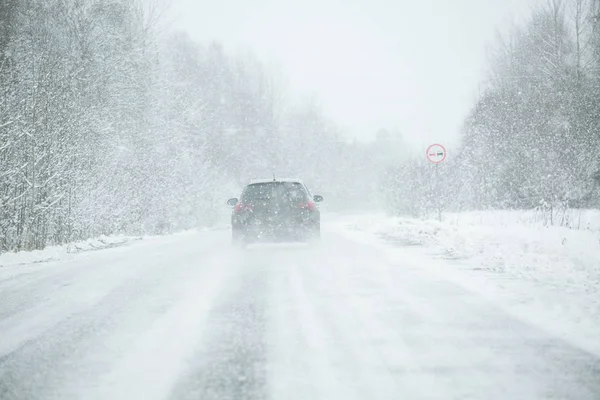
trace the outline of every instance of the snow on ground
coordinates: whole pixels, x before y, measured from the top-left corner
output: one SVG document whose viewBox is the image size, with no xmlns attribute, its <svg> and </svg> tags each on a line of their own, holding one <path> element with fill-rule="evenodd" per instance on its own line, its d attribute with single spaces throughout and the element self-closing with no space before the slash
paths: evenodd
<svg viewBox="0 0 600 400">
<path fill-rule="evenodd" d="M 388 252 L 401 246 L 403 258 L 410 254 L 416 257 L 414 262 L 423 263 L 423 255 L 429 257 L 423 268 L 434 268 L 448 278 L 499 303 L 509 311 L 594 353 L 600 354 L 600 255 L 600 211 L 570 212 L 571 221 L 576 219 L 582 230 L 556 226 L 547 226 L 548 220 L 535 212 L 513 211 L 496 211 L 450 214 L 443 215 L 443 221 L 393 218 L 378 214 L 355 216 L 338 224 L 339 231 L 371 241 L 385 243 Z"/>
<path fill-rule="evenodd" d="M 96 238 L 58 246 L 50 246 L 42 250 L 15 252 L 0 253 L 0 267 L 24 265 L 52 261 L 57 261 L 66 258 L 71 254 L 119 246 L 129 243 L 129 242 L 142 239 L 140 237 L 136 237 L 120 235 L 114 236 L 103 236 Z"/>
<path fill-rule="evenodd" d="M 190 231 L 98 251 L 81 252 L 56 262 L 0 268 L 0 399 L 101 399 L 287 399 L 452 399 L 598 399 L 600 358 L 580 349 L 594 341 L 585 342 L 585 335 L 593 333 L 593 324 L 559 338 L 548 326 L 554 317 L 561 327 L 574 327 L 572 310 L 556 319 L 544 298 L 545 281 L 537 287 L 527 279 L 513 277 L 508 269 L 501 272 L 483 271 L 472 259 L 447 257 L 439 238 L 446 238 L 456 226 L 375 216 L 325 216 L 321 243 L 256 245 L 243 249 L 232 247 L 229 230 Z M 392 235 L 404 238 L 420 234 L 421 245 L 396 247 Z M 461 225 L 456 231 L 475 243 L 477 236 Z M 566 299 L 560 287 L 554 293 L 557 298 Z"/>
<path fill-rule="evenodd" d="M 141 240 L 155 240 L 166 236 L 137 236 L 115 235 L 108 236 L 104 235 L 99 237 L 58 246 L 49 246 L 42 250 L 0 253 L 0 268 L 3 267 L 34 264 L 62 260 L 66 259 L 75 254 L 126 245 Z M 229 229 L 229 225 L 225 224 L 219 224 L 212 227 L 206 227 L 193 230 L 183 231 L 171 236 L 178 237 L 182 235 L 189 235 L 195 232 L 206 232 Z"/>
<path fill-rule="evenodd" d="M 578 230 L 587 230 L 600 232 L 600 211 L 596 210 L 562 209 L 556 209 L 551 211 L 547 210 L 509 210 L 479 211 L 455 213 L 447 213 L 443 215 L 443 221 L 451 224 L 460 225 L 491 225 L 498 226 L 515 225 L 538 226 L 548 226 L 563 227 Z"/>
</svg>

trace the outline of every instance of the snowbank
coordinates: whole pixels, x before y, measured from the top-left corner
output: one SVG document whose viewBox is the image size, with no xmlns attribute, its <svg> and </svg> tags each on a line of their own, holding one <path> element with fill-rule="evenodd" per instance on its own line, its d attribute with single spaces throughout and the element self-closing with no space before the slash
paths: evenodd
<svg viewBox="0 0 600 400">
<path fill-rule="evenodd" d="M 101 237 L 59 246 L 51 246 L 44 249 L 26 252 L 10 252 L 0 254 L 0 267 L 12 266 L 46 262 L 60 260 L 71 254 L 89 251 L 104 249 L 123 245 L 135 240 L 139 240 L 142 238 L 127 236 L 101 236 Z"/>
<path fill-rule="evenodd" d="M 455 225 L 489 225 L 500 226 L 515 225 L 538 226 L 551 226 L 568 228 L 578 230 L 583 230 L 600 231 L 600 211 L 596 210 L 564 209 L 562 210 L 526 210 L 528 211 L 519 210 L 507 211 L 509 210 L 465 212 L 461 213 L 447 213 L 443 215 L 443 221 Z"/>
<path fill-rule="evenodd" d="M 556 226 L 544 226 L 547 221 L 536 217 L 535 212 L 507 211 L 445 214 L 442 221 L 391 218 L 380 215 L 354 216 L 341 229 L 365 233 L 392 248 L 401 248 L 403 257 L 410 253 L 419 255 L 423 267 L 435 269 L 457 283 L 479 292 L 526 320 L 569 340 L 575 339 L 578 345 L 600 355 L 600 211 L 589 211 L 578 213 L 582 229 L 572 229 Z"/>
<path fill-rule="evenodd" d="M 125 245 L 142 240 L 146 241 L 169 237 L 175 240 L 181 236 L 225 230 L 230 228 L 230 224 L 216 224 L 211 227 L 205 227 L 194 229 L 189 229 L 166 235 L 142 236 L 130 236 L 120 235 L 102 236 L 95 238 L 58 246 L 50 246 L 42 250 L 16 252 L 0 253 L 0 267 L 31 264 L 55 261 L 64 259 L 71 255 L 79 253 L 116 247 Z"/>
</svg>

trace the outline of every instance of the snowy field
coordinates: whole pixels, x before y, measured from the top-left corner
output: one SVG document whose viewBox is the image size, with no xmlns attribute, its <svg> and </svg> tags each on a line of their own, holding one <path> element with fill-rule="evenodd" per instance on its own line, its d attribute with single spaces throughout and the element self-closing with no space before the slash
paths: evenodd
<svg viewBox="0 0 600 400">
<path fill-rule="evenodd" d="M 569 230 L 515 222 L 496 225 L 462 215 L 443 223 L 386 217 L 382 215 L 326 216 L 323 220 L 323 241 L 311 244 L 254 245 L 242 250 L 231 247 L 229 230 L 215 229 L 133 240 L 102 238 L 107 248 L 96 251 L 83 251 L 99 245 L 94 241 L 77 252 L 48 248 L 57 256 L 45 261 L 45 252 L 1 256 L 5 266 L 0 269 L 0 400 L 96 399 L 207 400 L 423 399 L 539 400 L 543 399 L 598 400 L 600 393 L 600 361 L 597 286 L 597 232 Z"/>
<path fill-rule="evenodd" d="M 565 221 L 570 221 L 573 228 L 549 225 L 549 215 L 534 211 L 493 211 L 443 214 L 442 222 L 435 220 L 420 220 L 405 218 L 392 218 L 382 215 L 356 216 L 350 221 L 344 221 L 341 231 L 348 228 L 363 237 L 366 232 L 374 242 L 385 243 L 388 250 L 401 248 L 404 256 L 409 249 L 411 254 L 426 255 L 438 261 L 427 263 L 427 268 L 436 268 L 451 279 L 494 300 L 511 311 L 563 337 L 574 341 L 600 356 L 600 253 L 600 212 L 591 210 L 572 210 L 565 213 Z M 563 219 L 554 217 L 556 224 Z"/>
</svg>

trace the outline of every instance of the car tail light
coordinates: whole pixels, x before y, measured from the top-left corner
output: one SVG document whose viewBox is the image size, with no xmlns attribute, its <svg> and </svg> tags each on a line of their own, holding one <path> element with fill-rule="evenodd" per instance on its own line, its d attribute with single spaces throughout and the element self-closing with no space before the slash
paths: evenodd
<svg viewBox="0 0 600 400">
<path fill-rule="evenodd" d="M 299 206 L 300 208 L 307 209 L 311 211 L 315 211 L 316 209 L 316 203 L 312 201 L 310 201 L 306 203 L 300 203 Z"/>
<path fill-rule="evenodd" d="M 234 207 L 234 211 L 236 212 L 240 212 L 244 210 L 252 210 L 252 205 L 248 204 L 239 203 Z"/>
</svg>

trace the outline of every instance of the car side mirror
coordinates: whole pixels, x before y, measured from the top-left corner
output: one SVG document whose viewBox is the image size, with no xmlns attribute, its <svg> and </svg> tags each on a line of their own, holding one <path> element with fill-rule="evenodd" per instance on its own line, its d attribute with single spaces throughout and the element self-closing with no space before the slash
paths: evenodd
<svg viewBox="0 0 600 400">
<path fill-rule="evenodd" d="M 227 203 L 230 206 L 234 206 L 240 201 L 236 198 L 232 198 L 228 200 Z"/>
<path fill-rule="evenodd" d="M 323 197 L 319 195 L 315 195 L 314 197 L 313 195 L 313 200 L 318 203 L 318 202 L 322 202 L 323 201 Z"/>
</svg>

